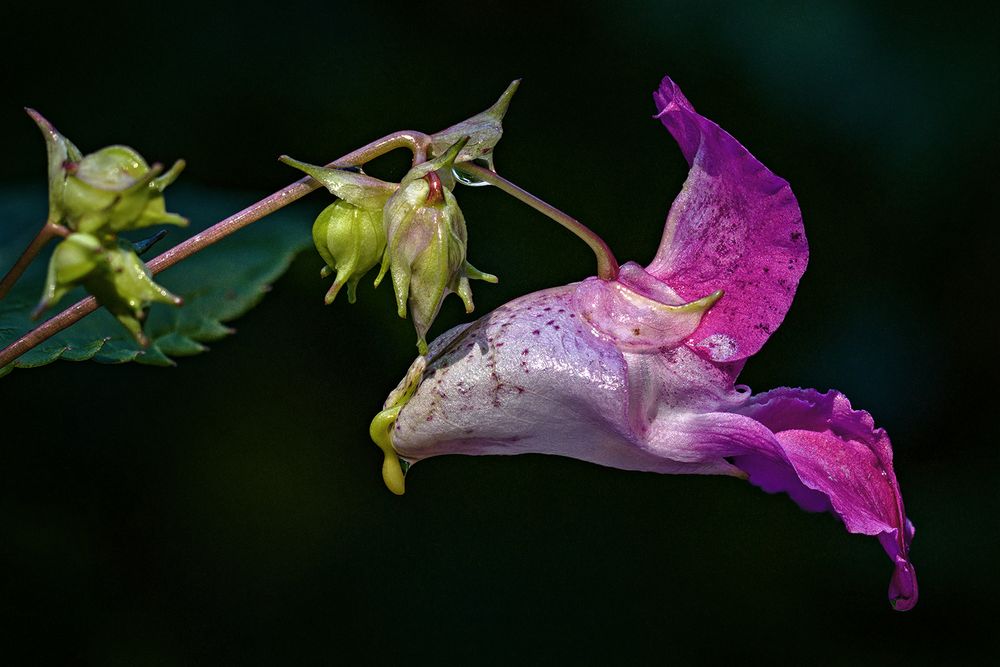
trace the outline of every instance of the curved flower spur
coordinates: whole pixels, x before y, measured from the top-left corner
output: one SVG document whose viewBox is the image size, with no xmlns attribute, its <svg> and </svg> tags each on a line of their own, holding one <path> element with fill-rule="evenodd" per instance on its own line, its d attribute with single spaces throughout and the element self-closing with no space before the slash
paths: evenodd
<svg viewBox="0 0 1000 667">
<path fill-rule="evenodd" d="M 372 437 L 386 454 L 382 475 L 392 492 L 403 493 L 403 473 L 415 462 L 440 454 L 556 454 L 623 469 L 668 473 L 723 474 L 746 479 L 768 492 L 785 492 L 807 511 L 832 510 L 850 532 L 876 536 L 895 566 L 888 594 L 895 609 L 908 610 L 917 602 L 917 578 L 907 555 L 914 528 L 906 517 L 893 468 L 890 441 L 867 412 L 855 410 L 840 392 L 782 388 L 755 395 L 734 383 L 746 359 L 758 351 L 784 318 L 807 262 L 808 249 L 798 205 L 786 181 L 773 174 L 718 125 L 698 114 L 671 79 L 665 78 L 654 95 L 659 119 L 674 137 L 691 167 L 689 175 L 668 216 L 659 250 L 648 268 L 626 262 L 611 280 L 592 278 L 520 297 L 470 324 L 454 328 L 433 341 L 426 355 L 418 357 L 371 425 Z"/>
</svg>

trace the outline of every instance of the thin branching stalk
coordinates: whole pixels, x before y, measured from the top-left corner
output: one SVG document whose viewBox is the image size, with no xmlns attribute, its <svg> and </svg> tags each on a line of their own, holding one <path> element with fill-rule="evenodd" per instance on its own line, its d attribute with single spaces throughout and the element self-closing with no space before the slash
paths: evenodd
<svg viewBox="0 0 1000 667">
<path fill-rule="evenodd" d="M 48 220 L 27 247 L 17 261 L 0 282 L 0 299 L 4 298 L 37 255 L 52 238 L 66 236 L 70 233 L 69 229 Z"/>
<path fill-rule="evenodd" d="M 319 182 L 310 177 L 305 177 L 281 189 L 168 250 L 150 261 L 147 266 L 153 274 L 163 271 L 227 236 L 299 199 L 322 186 Z M 95 297 L 87 297 L 66 309 L 29 332 L 0 352 L 0 369 L 36 346 L 95 311 L 98 307 Z M 327 167 L 339 167 L 356 166 L 398 148 L 409 148 L 413 153 L 413 164 L 424 162 L 431 137 L 418 131 L 401 131 L 383 137 L 328 164 Z M 50 236 L 43 239 L 35 253 L 49 240 Z M 37 236 L 30 249 L 39 240 Z"/>
<path fill-rule="evenodd" d="M 566 228 L 586 243 L 595 254 L 597 261 L 597 275 L 604 280 L 615 280 L 619 271 L 619 265 L 610 248 L 601 237 L 577 220 L 509 181 L 493 171 L 468 162 L 462 162 L 454 168 L 470 177 L 490 184 L 537 210 Z"/>
</svg>

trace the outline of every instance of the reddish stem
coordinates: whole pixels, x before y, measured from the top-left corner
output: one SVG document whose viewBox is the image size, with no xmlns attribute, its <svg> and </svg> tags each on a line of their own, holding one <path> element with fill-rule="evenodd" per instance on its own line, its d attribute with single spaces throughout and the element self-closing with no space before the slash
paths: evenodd
<svg viewBox="0 0 1000 667">
<path fill-rule="evenodd" d="M 479 180 L 494 186 L 547 216 L 570 231 L 587 244 L 594 253 L 597 263 L 597 273 L 600 278 L 606 280 L 615 280 L 619 271 L 619 265 L 609 246 L 599 235 L 571 216 L 544 201 L 491 170 L 466 162 L 456 165 L 455 169 Z"/>
<path fill-rule="evenodd" d="M 310 177 L 305 177 L 272 194 L 166 251 L 149 262 L 147 266 L 153 274 L 164 270 L 238 230 L 272 213 L 322 186 L 319 182 Z M 30 331 L 7 347 L 0 351 L 0 369 L 28 351 L 96 310 L 98 306 L 95 297 L 87 297 Z M 417 164 L 425 160 L 427 148 L 430 144 L 430 137 L 421 132 L 411 131 L 400 131 L 379 139 L 326 165 L 328 167 L 342 167 L 358 165 L 397 148 L 408 148 L 414 153 L 413 163 Z"/>
<path fill-rule="evenodd" d="M 57 236 L 66 237 L 70 232 L 60 225 L 47 221 L 16 262 L 0 282 L 0 299 L 4 298 L 37 255 L 50 240 Z"/>
</svg>

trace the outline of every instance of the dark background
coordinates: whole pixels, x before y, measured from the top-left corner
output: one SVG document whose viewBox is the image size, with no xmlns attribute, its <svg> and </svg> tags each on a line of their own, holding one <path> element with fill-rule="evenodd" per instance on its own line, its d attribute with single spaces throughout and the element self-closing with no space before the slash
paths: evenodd
<svg viewBox="0 0 1000 667">
<path fill-rule="evenodd" d="M 811 244 L 811 263 L 784 325 L 741 376 L 756 392 L 783 385 L 841 389 L 894 437 L 897 473 L 917 534 L 912 554 L 921 581 L 921 601 L 911 613 L 892 613 L 884 595 L 891 569 L 875 539 L 849 535 L 831 516 L 805 514 L 784 496 L 770 496 L 736 480 L 629 473 L 556 458 L 441 458 L 415 467 L 402 499 L 383 489 L 367 423 L 413 358 L 413 329 L 393 314 L 391 290 L 361 286 L 358 305 L 323 306 L 318 256 L 305 253 L 259 307 L 237 322 L 238 334 L 172 369 L 63 362 L 0 379 L 0 648 L 35 664 L 333 663 L 360 652 L 365 661 L 656 663 L 708 663 L 731 659 L 864 664 L 886 659 L 920 663 L 970 657 L 986 644 L 987 614 L 996 596 L 996 436 L 983 427 L 994 400 L 972 389 L 985 384 L 998 334 L 984 326 L 996 299 L 980 264 L 993 256 L 985 232 L 997 223 L 998 10 L 949 5 L 947 9 L 851 2 L 799 3 L 619 2 L 600 8 L 538 4 L 515 11 L 492 2 L 390 6 L 356 2 L 181 8 L 162 4 L 46 10 L 5 7 L 0 33 L 5 75 L 0 113 L 0 180 L 7 185 L 44 181 L 44 145 L 20 107 L 37 107 L 86 152 L 110 143 L 128 143 L 153 160 L 188 159 L 182 182 L 252 191 L 247 202 L 294 179 L 278 153 L 322 163 L 397 128 L 439 129 L 489 106 L 513 77 L 524 77 L 496 155 L 500 172 L 597 229 L 622 260 L 649 261 L 687 167 L 665 129 L 652 119 L 651 92 L 668 72 L 700 111 L 721 124 L 794 187 Z M 475 287 L 479 315 L 527 291 L 577 280 L 594 272 L 587 249 L 545 219 L 495 191 L 460 192 L 470 232 L 469 258 L 502 282 Z M 432 334 L 465 319 L 451 296 Z M 398 179 L 406 165 L 403 157 L 382 160 L 374 171 Z M 295 209 L 311 218 L 327 199 L 315 194 Z"/>
</svg>

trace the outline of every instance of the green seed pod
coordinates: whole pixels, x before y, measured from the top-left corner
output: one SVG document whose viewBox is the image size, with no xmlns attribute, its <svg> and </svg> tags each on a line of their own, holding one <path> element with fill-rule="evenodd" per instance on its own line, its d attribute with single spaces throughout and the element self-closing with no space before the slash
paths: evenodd
<svg viewBox="0 0 1000 667">
<path fill-rule="evenodd" d="M 426 335 L 448 293 L 458 293 L 469 313 L 474 307 L 468 278 L 475 278 L 496 283 L 497 277 L 477 271 L 466 261 L 467 233 L 464 217 L 453 194 L 442 182 L 437 169 L 451 169 L 456 157 L 468 141 L 468 137 L 454 144 L 442 157 L 415 167 L 402 182 L 399 189 L 387 202 L 383 213 L 388 243 L 377 285 L 390 268 L 399 316 L 405 318 L 408 305 L 418 337 L 418 349 L 422 355 L 427 352 Z"/>
<path fill-rule="evenodd" d="M 326 304 L 332 303 L 342 287 L 346 284 L 349 304 L 356 302 L 356 287 L 362 276 L 378 264 L 385 250 L 386 238 L 382 222 L 382 210 L 367 210 L 339 199 L 322 211 L 317 218 L 312 229 L 313 239 L 317 249 L 327 265 L 324 275 L 336 270 L 336 279 L 324 298 Z"/>
</svg>

